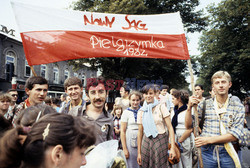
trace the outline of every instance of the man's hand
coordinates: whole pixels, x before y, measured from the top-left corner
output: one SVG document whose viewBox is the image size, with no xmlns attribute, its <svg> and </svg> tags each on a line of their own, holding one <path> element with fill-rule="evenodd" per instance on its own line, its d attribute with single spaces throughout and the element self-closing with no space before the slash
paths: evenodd
<svg viewBox="0 0 250 168">
<path fill-rule="evenodd" d="M 210 144 L 211 137 L 196 137 L 195 139 L 195 143 L 196 147 L 200 147 L 204 145 Z"/>
<path fill-rule="evenodd" d="M 195 105 L 198 105 L 201 100 L 197 98 L 197 97 L 193 95 L 194 96 L 190 96 L 189 99 L 188 106 L 191 107 Z"/>
</svg>

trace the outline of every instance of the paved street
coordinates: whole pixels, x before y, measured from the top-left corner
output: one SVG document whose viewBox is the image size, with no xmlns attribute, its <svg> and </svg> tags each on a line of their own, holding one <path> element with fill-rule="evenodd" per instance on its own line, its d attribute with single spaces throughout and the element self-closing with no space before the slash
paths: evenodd
<svg viewBox="0 0 250 168">
<path fill-rule="evenodd" d="M 243 163 L 242 161 L 242 167 L 245 168 L 250 168 L 250 150 L 247 148 L 243 148 L 242 151 L 242 159 Z M 250 128 L 250 116 L 248 116 L 246 117 L 247 121 L 248 128 Z"/>
</svg>

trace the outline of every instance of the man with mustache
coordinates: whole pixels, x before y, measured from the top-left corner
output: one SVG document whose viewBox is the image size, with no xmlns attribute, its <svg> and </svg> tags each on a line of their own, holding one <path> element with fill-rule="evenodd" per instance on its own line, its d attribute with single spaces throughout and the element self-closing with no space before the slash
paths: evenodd
<svg viewBox="0 0 250 168">
<path fill-rule="evenodd" d="M 86 104 L 86 108 L 82 108 L 81 114 L 78 113 L 78 116 L 82 116 L 83 120 L 87 122 L 92 123 L 95 127 L 96 137 L 96 141 L 95 145 L 97 145 L 105 141 L 111 140 L 113 136 L 113 119 L 112 115 L 105 110 L 105 105 L 106 99 L 108 95 L 108 90 L 106 90 L 106 83 L 104 79 L 105 78 L 99 77 L 97 78 L 92 78 L 88 79 L 86 89 L 86 94 L 90 101 L 90 103 Z"/>
<path fill-rule="evenodd" d="M 25 84 L 25 91 L 28 96 L 28 97 L 24 102 L 20 103 L 17 107 L 12 110 L 14 111 L 9 111 L 7 115 L 7 119 L 9 119 L 15 127 L 15 121 L 18 117 L 22 110 L 28 107 L 43 103 L 43 102 L 47 95 L 48 87 L 48 81 L 44 78 L 40 76 L 33 76 L 29 78 L 28 78 Z"/>
<path fill-rule="evenodd" d="M 77 77 L 72 77 L 65 80 L 64 85 L 65 93 L 70 97 L 70 101 L 62 107 L 62 113 L 70 114 L 76 116 L 79 110 L 83 107 L 85 106 L 85 102 L 82 98 L 82 94 L 83 88 L 82 81 Z"/>
</svg>

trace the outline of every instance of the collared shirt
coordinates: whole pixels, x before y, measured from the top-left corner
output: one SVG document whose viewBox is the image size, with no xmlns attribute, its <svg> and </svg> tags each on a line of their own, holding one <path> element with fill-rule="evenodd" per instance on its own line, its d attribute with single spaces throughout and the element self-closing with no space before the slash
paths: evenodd
<svg viewBox="0 0 250 168">
<path fill-rule="evenodd" d="M 78 105 L 72 108 L 71 107 L 71 101 L 68 101 L 70 102 L 64 104 L 64 106 L 63 106 L 61 111 L 59 112 L 69 114 L 76 116 L 77 116 L 77 114 L 78 110 L 83 108 L 84 110 L 85 108 L 86 103 L 82 98 L 81 104 Z"/>
<path fill-rule="evenodd" d="M 229 133 L 236 137 L 238 139 L 239 139 L 242 133 L 245 115 L 244 106 L 239 102 L 234 99 L 234 96 L 230 96 L 232 97 L 229 97 L 229 103 L 228 101 L 227 111 L 223 116 L 221 120 L 223 123 L 226 129 L 227 133 Z M 202 132 L 200 136 L 204 137 L 208 137 L 221 135 L 220 132 L 220 122 L 218 117 L 215 111 L 214 104 L 214 100 L 215 99 L 211 98 L 207 100 L 206 101 L 206 107 L 204 124 Z M 199 119 L 201 119 L 203 106 L 205 104 L 201 103 L 198 106 L 198 111 Z"/>
<path fill-rule="evenodd" d="M 93 118 L 88 116 L 85 109 L 83 109 L 83 111 L 81 115 L 79 115 L 83 117 L 81 118 L 88 123 L 92 123 L 95 127 L 96 138 L 96 142 L 95 145 L 99 145 L 98 144 L 103 142 L 106 141 L 113 139 L 113 132 L 114 128 L 113 117 L 111 114 L 105 111 L 104 110 L 106 109 L 103 109 L 103 111 L 99 116 L 97 119 L 93 119 Z"/>
</svg>

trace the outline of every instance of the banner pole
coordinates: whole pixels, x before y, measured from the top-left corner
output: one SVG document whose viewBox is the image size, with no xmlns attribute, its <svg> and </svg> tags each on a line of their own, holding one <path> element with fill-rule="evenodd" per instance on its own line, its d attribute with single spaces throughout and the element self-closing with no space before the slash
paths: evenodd
<svg viewBox="0 0 250 168">
<path fill-rule="evenodd" d="M 30 66 L 31 69 L 34 76 L 38 76 L 37 75 L 33 67 L 34 66 Z"/>
<path fill-rule="evenodd" d="M 195 119 L 194 133 L 195 137 L 198 137 L 199 135 L 199 123 L 198 116 L 197 105 L 195 105 L 193 109 L 194 109 Z M 194 79 L 192 67 L 191 63 L 191 59 L 188 59 L 187 62 L 188 62 L 188 66 L 190 75 L 192 92 L 194 94 L 195 89 L 194 88 Z M 198 154 L 199 166 L 201 168 L 203 168 L 203 162 L 201 153 L 201 149 L 199 146 L 197 149 Z"/>
</svg>

